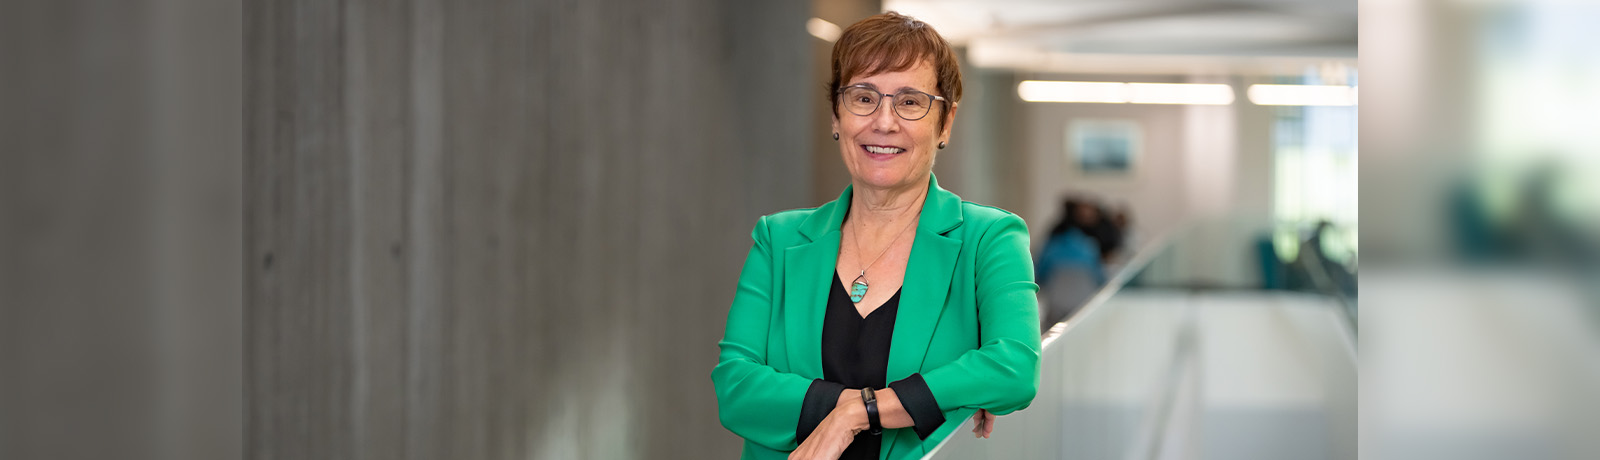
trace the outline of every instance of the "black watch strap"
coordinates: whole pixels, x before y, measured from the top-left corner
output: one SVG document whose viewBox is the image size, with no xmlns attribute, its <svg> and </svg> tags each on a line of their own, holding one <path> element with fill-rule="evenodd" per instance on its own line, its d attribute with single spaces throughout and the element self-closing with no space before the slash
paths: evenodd
<svg viewBox="0 0 1600 460">
<path fill-rule="evenodd" d="M 865 386 L 862 390 L 862 399 L 864 403 L 869 424 L 869 433 L 873 435 L 881 435 L 882 429 L 877 403 L 873 389 Z"/>
</svg>

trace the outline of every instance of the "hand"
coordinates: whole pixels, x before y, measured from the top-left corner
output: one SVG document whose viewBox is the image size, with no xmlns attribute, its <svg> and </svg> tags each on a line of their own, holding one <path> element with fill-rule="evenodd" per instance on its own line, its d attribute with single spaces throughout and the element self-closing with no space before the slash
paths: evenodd
<svg viewBox="0 0 1600 460">
<path fill-rule="evenodd" d="M 975 426 L 972 431 L 976 437 L 989 438 L 994 428 L 996 416 L 981 408 L 977 413 L 974 414 Z"/>
<path fill-rule="evenodd" d="M 842 397 L 841 402 L 818 426 L 796 450 L 789 455 L 788 459 L 814 459 L 837 460 L 853 440 L 856 434 L 869 427 L 864 406 L 858 401 L 854 404 L 847 404 Z"/>
</svg>

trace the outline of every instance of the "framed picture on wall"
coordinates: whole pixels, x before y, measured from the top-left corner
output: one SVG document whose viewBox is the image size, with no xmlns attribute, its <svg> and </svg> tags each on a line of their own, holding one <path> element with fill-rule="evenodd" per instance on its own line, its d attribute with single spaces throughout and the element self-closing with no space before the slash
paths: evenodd
<svg viewBox="0 0 1600 460">
<path fill-rule="evenodd" d="M 1137 121 L 1129 119 L 1073 119 L 1068 122 L 1067 135 L 1067 151 L 1068 163 L 1074 165 L 1084 174 L 1108 174 L 1112 175 L 1127 174 L 1133 172 L 1142 149 L 1142 129 Z"/>
</svg>

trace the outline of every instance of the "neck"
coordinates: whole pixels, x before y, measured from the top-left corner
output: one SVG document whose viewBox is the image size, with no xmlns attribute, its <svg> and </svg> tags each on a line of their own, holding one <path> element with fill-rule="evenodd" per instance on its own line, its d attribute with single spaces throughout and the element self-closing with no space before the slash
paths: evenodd
<svg viewBox="0 0 1600 460">
<path fill-rule="evenodd" d="M 926 198 L 929 186 L 929 180 L 925 175 L 924 179 L 907 187 L 892 189 L 879 189 L 870 187 L 854 186 L 848 219 L 858 220 L 863 227 L 875 228 L 887 225 L 893 227 L 897 224 L 904 224 L 906 218 L 913 218 L 921 208 Z"/>
</svg>

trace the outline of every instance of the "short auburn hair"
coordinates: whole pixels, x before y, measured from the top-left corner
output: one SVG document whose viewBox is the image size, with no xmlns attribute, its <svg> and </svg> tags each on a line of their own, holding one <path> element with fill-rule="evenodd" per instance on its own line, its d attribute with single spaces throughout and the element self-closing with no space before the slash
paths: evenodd
<svg viewBox="0 0 1600 460">
<path fill-rule="evenodd" d="M 909 16 L 891 11 L 866 18 L 846 28 L 833 47 L 831 58 L 831 80 L 827 88 L 827 94 L 834 116 L 838 116 L 837 91 L 852 77 L 907 70 L 926 60 L 935 71 L 937 83 L 936 95 L 946 98 L 948 103 L 940 114 L 939 122 L 942 127 L 953 105 L 961 99 L 962 93 L 961 73 L 953 50 L 947 41 L 928 24 Z"/>
</svg>

